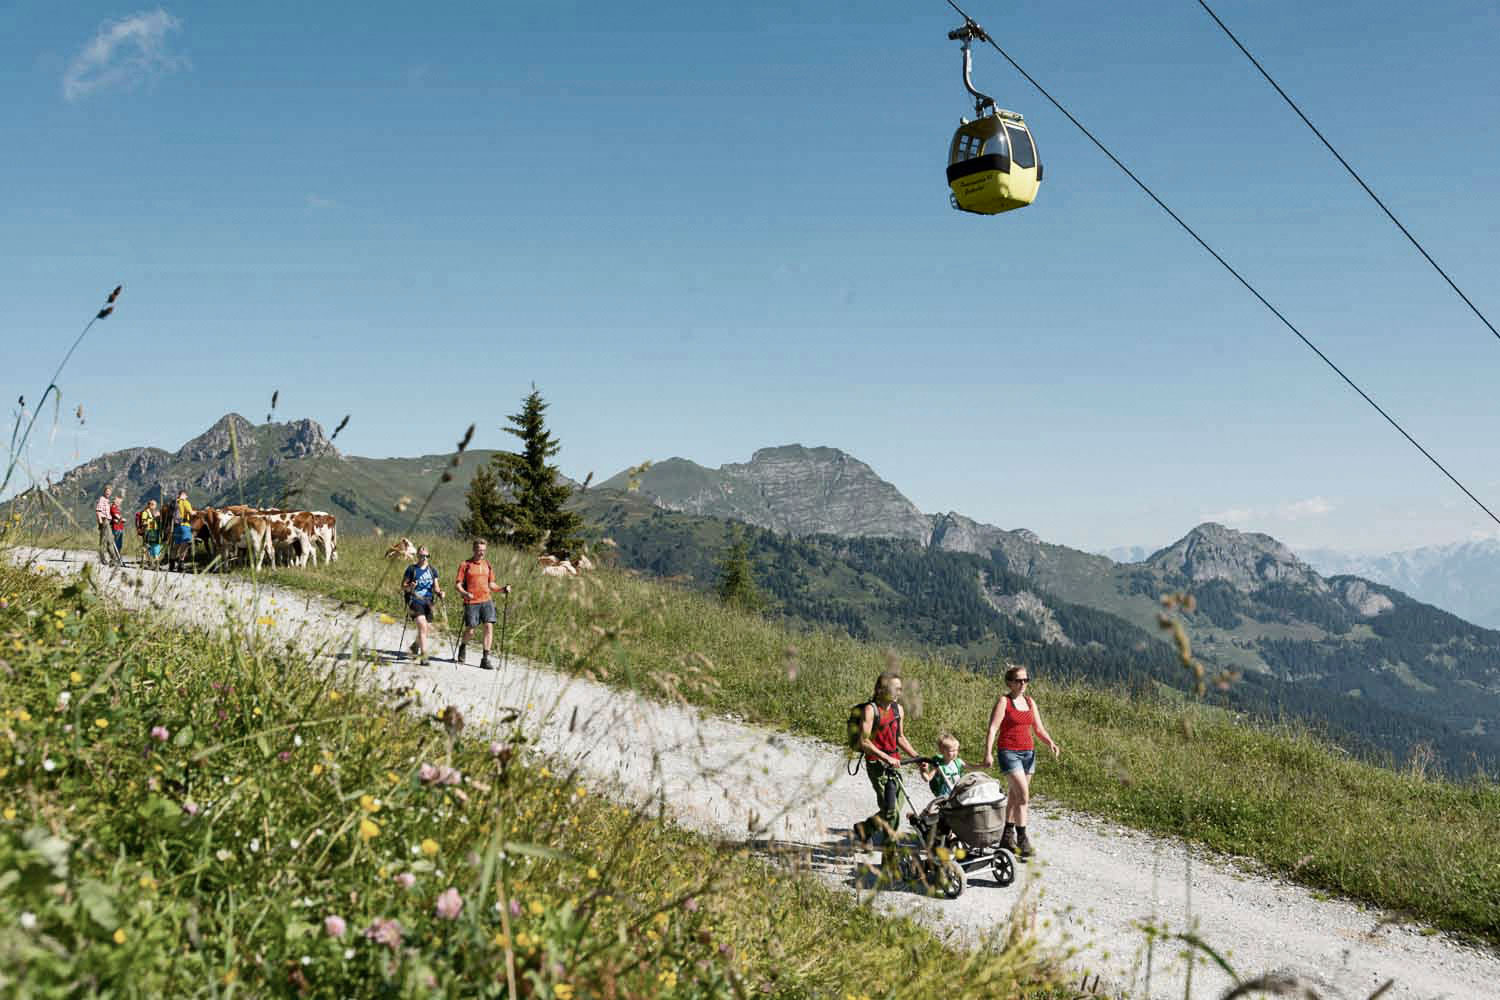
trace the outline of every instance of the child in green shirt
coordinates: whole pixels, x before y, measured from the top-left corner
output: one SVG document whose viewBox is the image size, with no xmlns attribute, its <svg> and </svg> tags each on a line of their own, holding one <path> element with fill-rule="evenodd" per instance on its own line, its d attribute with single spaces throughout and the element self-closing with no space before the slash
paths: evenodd
<svg viewBox="0 0 1500 1000">
<path fill-rule="evenodd" d="M 965 762 L 958 757 L 959 741 L 950 733 L 943 733 L 937 742 L 941 760 L 935 763 L 924 762 L 919 766 L 922 777 L 928 780 L 929 787 L 935 796 L 940 797 L 948 795 L 957 783 L 965 768 Z"/>
</svg>

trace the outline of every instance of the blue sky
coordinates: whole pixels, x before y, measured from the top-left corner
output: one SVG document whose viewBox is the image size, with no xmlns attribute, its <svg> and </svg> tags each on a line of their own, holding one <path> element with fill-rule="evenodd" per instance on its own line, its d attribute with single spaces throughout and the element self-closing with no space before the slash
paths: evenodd
<svg viewBox="0 0 1500 1000">
<path fill-rule="evenodd" d="M 994 53 L 977 52 L 975 81 L 1031 122 L 1048 172 L 1035 206 L 994 219 L 949 210 L 943 172 L 947 140 L 968 105 L 946 4 L 887 0 L 859 5 L 515 4 L 365 5 L 355 12 L 304 4 L 64 5 L 19 1 L 0 11 L 1 340 L 4 392 L 34 399 L 100 296 L 123 280 L 120 311 L 95 331 L 63 378 L 65 410 L 82 402 L 87 419 L 39 436 L 27 458 L 41 473 L 134 443 L 176 447 L 230 409 L 260 420 L 277 388 L 280 417 L 352 418 L 339 445 L 371 457 L 445 450 L 473 420 L 478 447 L 506 447 L 500 425 L 533 382 L 544 392 L 571 476 L 679 455 L 713 466 L 789 441 L 838 446 L 866 461 L 927 511 L 955 511 L 1080 547 L 1166 543 L 1209 516 L 1301 545 L 1377 550 L 1461 539 L 1496 528 L 1151 204 Z M 971 9 L 999 41 L 1483 498 L 1500 505 L 1499 342 L 1461 305 L 1190 0 L 1150 6 L 1028 0 Z M 1489 316 L 1500 319 L 1500 133 L 1499 14 L 1493 4 L 1440 0 L 1428 5 L 1222 0 L 1220 13 Z"/>
</svg>

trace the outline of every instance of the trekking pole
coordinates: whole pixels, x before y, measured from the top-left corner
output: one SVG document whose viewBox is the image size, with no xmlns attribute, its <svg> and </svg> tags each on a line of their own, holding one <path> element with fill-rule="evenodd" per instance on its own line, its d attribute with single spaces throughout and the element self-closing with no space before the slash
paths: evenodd
<svg viewBox="0 0 1500 1000">
<path fill-rule="evenodd" d="M 402 630 L 397 649 L 398 656 L 404 657 L 405 647 L 404 638 L 409 618 L 405 604 L 404 595 L 402 601 L 402 607 L 400 612 L 402 619 Z"/>
<path fill-rule="evenodd" d="M 507 584 L 504 593 L 505 598 L 502 606 L 501 639 L 501 670 L 503 671 L 507 664 L 507 640 L 508 612 L 510 596 L 510 588 Z"/>
</svg>

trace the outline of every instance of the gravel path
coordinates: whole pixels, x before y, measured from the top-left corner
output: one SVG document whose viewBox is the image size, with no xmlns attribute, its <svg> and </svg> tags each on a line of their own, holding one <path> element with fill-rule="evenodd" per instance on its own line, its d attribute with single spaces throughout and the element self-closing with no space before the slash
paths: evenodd
<svg viewBox="0 0 1500 1000">
<path fill-rule="evenodd" d="M 623 800 L 663 809 L 691 829 L 788 853 L 834 884 L 855 890 L 854 862 L 874 855 L 856 855 L 844 844 L 849 824 L 873 811 L 873 798 L 864 775 L 848 777 L 838 748 L 643 698 L 512 658 L 504 671 L 479 671 L 474 645 L 465 666 L 446 659 L 454 650 L 444 645 L 435 662 L 422 668 L 398 659 L 402 625 L 321 599 L 236 578 L 184 576 L 128 569 L 97 572 L 101 588 L 128 608 L 154 608 L 182 624 L 234 630 L 259 642 L 293 643 L 382 686 L 418 689 L 427 708 L 456 704 L 471 724 L 483 724 L 510 708 L 522 712 L 542 751 L 576 765 L 590 783 Z M 1384 998 L 1500 999 L 1500 956 L 1397 921 L 1359 904 L 1325 898 L 1202 851 L 1043 805 L 1034 808 L 1030 826 L 1042 856 L 1023 866 L 1014 886 L 999 888 L 985 872 L 971 875 L 969 889 L 955 901 L 938 901 L 905 891 L 881 892 L 876 904 L 907 913 L 974 946 L 1005 932 L 1012 919 L 1032 919 L 1043 942 L 1076 951 L 1072 966 L 1103 975 L 1106 986 L 1135 997 L 1182 998 L 1190 974 L 1193 1000 L 1219 997 L 1233 982 L 1200 954 L 1190 973 L 1178 945 L 1158 943 L 1147 970 L 1144 922 L 1182 932 L 1192 928 L 1246 978 L 1280 970 L 1310 978 L 1324 998 L 1363 1000 L 1390 978 L 1396 981 Z M 45 550 L 11 554 L 53 573 L 73 573 L 90 554 Z M 930 797 L 919 779 L 907 782 L 918 808 Z"/>
</svg>

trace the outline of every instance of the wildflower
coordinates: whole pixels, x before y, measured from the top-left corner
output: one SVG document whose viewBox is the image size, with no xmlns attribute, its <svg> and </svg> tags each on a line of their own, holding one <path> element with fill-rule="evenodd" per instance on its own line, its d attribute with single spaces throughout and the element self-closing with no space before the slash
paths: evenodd
<svg viewBox="0 0 1500 1000">
<path fill-rule="evenodd" d="M 283 763 L 290 761 L 292 755 L 290 751 L 284 750 L 279 752 L 277 756 L 279 761 Z"/>
<path fill-rule="evenodd" d="M 699 904 L 695 897 L 690 897 L 683 902 L 683 909 L 688 912 L 696 912 L 699 908 Z"/>
<path fill-rule="evenodd" d="M 376 918 L 364 932 L 366 938 L 379 944 L 385 945 L 393 951 L 399 948 L 404 933 L 401 924 L 394 919 Z"/>
<path fill-rule="evenodd" d="M 324 922 L 325 933 L 329 936 L 336 939 L 341 938 L 346 932 L 347 928 L 345 920 L 341 917 L 337 915 L 330 914 L 325 917 Z"/>
<path fill-rule="evenodd" d="M 398 874 L 394 877 L 394 881 L 402 888 L 408 890 L 415 884 L 416 878 L 414 874 L 410 872 L 403 872 Z"/>
<path fill-rule="evenodd" d="M 355 950 L 352 948 L 346 948 L 343 954 L 344 960 L 349 960 L 353 958 L 355 954 Z"/>
<path fill-rule="evenodd" d="M 571 984 L 561 983 L 554 986 L 554 996 L 559 1000 L 572 1000 L 574 993 L 574 988 Z"/>
<path fill-rule="evenodd" d="M 170 736 L 170 732 L 165 726 L 157 725 L 150 730 L 150 735 L 153 740 L 159 743 L 166 743 Z"/>
<path fill-rule="evenodd" d="M 65 708 L 69 706 L 71 701 L 71 692 L 65 690 L 60 692 L 58 697 L 59 703 L 59 708 Z"/>
<path fill-rule="evenodd" d="M 665 970 L 658 975 L 658 980 L 666 990 L 674 989 L 677 983 L 677 975 L 675 971 L 671 970 Z"/>
<path fill-rule="evenodd" d="M 12 807 L 5 807 L 3 811 L 0 813 L 6 821 L 10 821 L 14 820 L 17 814 L 15 809 Z"/>
<path fill-rule="evenodd" d="M 330 690 L 328 693 L 328 700 L 331 702 L 336 702 L 340 700 L 342 696 L 337 690 Z"/>
<path fill-rule="evenodd" d="M 436 784 L 442 786 L 452 786 L 461 784 L 462 780 L 461 773 L 456 769 L 447 765 L 435 765 L 424 763 L 419 769 L 419 778 L 425 784 Z"/>
<path fill-rule="evenodd" d="M 461 896 L 455 888 L 450 887 L 440 894 L 435 904 L 435 912 L 438 917 L 445 920 L 456 920 L 462 910 L 463 904 Z"/>
<path fill-rule="evenodd" d="M 199 804 L 190 800 L 182 803 L 182 808 L 183 812 L 190 816 L 196 816 L 200 810 Z"/>
<path fill-rule="evenodd" d="M 256 618 L 256 624 L 260 626 L 273 626 L 275 623 L 275 619 L 270 616 L 261 616 Z"/>
<path fill-rule="evenodd" d="M 320 763 L 314 765 L 311 770 L 311 776 L 315 778 L 321 775 L 324 769 L 323 765 Z"/>
<path fill-rule="evenodd" d="M 252 837 L 248 845 L 251 853 L 258 853 L 260 846 L 260 841 L 258 837 Z"/>
<path fill-rule="evenodd" d="M 379 811 L 381 804 L 379 800 L 368 794 L 360 795 L 359 802 L 362 809 L 368 813 L 373 814 Z"/>
<path fill-rule="evenodd" d="M 380 834 L 380 827 L 373 821 L 367 818 L 362 818 L 359 825 L 359 835 L 362 840 L 367 842 Z"/>
<path fill-rule="evenodd" d="M 600 874 L 597 867 L 591 866 L 587 872 L 587 877 L 592 880 L 596 880 L 600 878 Z"/>
<path fill-rule="evenodd" d="M 37 923 L 36 915 L 32 912 L 28 911 L 24 911 L 20 915 L 19 921 L 22 928 L 28 931 L 34 929 Z"/>
<path fill-rule="evenodd" d="M 43 767 L 45 771 L 50 772 L 54 771 L 58 765 L 50 756 L 43 759 Z"/>
<path fill-rule="evenodd" d="M 117 945 L 123 945 L 127 939 L 126 931 L 122 928 L 118 928 L 111 937 Z"/>
<path fill-rule="evenodd" d="M 100 717 L 94 720 L 95 727 L 101 729 L 105 729 L 109 726 L 109 722 L 106 718 Z"/>
<path fill-rule="evenodd" d="M 290 848 L 294 850 L 298 849 L 301 845 L 299 838 L 290 838 L 288 843 Z"/>
<path fill-rule="evenodd" d="M 510 913 L 512 917 L 520 917 L 522 914 L 522 908 L 518 899 L 512 898 L 509 903 Z"/>
<path fill-rule="evenodd" d="M 15 711 L 15 718 L 19 721 L 24 723 L 31 721 L 32 716 L 30 714 L 26 709 L 22 708 Z"/>
<path fill-rule="evenodd" d="M 544 906 L 540 901 L 534 900 L 529 905 L 530 913 L 534 916 L 541 916 L 546 911 Z"/>
<path fill-rule="evenodd" d="M 70 672 L 69 678 L 72 683 L 77 684 L 82 683 L 83 677 L 81 673 L 75 670 L 75 671 Z"/>
<path fill-rule="evenodd" d="M 222 848 L 215 852 L 215 857 L 221 862 L 227 862 L 233 858 L 233 853 L 226 849 Z"/>
<path fill-rule="evenodd" d="M 431 857 L 437 855 L 440 850 L 440 845 L 434 840 L 430 838 L 424 838 L 419 845 L 421 853 L 426 856 Z"/>
</svg>

